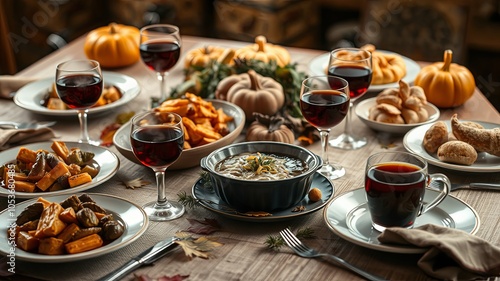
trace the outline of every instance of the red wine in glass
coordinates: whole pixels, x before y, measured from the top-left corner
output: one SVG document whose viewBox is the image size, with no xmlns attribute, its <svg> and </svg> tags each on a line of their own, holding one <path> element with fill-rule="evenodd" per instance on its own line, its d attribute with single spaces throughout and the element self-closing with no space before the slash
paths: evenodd
<svg viewBox="0 0 500 281">
<path fill-rule="evenodd" d="M 412 226 L 420 208 L 421 199 L 424 195 L 427 177 L 420 167 L 405 163 L 395 163 L 385 163 L 371 167 L 366 173 L 365 182 L 365 187 L 368 204 L 373 222 L 379 225 L 388 226 Z"/>
<path fill-rule="evenodd" d="M 150 69 L 161 73 L 166 72 L 172 68 L 177 62 L 180 56 L 180 51 L 181 49 L 179 44 L 175 42 L 169 41 L 148 41 L 140 45 L 140 54 L 143 61 Z"/>
<path fill-rule="evenodd" d="M 56 82 L 56 86 L 58 94 L 62 101 L 72 109 L 85 108 L 91 107 L 93 105 L 98 101 L 101 95 L 103 86 L 103 82 L 101 78 L 94 75 L 78 74 L 76 75 L 70 75 L 59 78 Z"/>
<path fill-rule="evenodd" d="M 161 167 L 168 166 L 174 162 L 180 155 L 183 149 L 184 139 L 182 130 L 176 127 L 166 126 L 154 126 L 152 127 L 142 127 L 134 131 L 131 135 L 131 144 L 134 150 L 134 152 L 139 161 L 146 166 L 151 167 Z"/>
<path fill-rule="evenodd" d="M 349 100 L 343 92 L 332 90 L 313 90 L 302 95 L 300 101 L 300 105 L 303 116 L 310 124 L 317 128 L 324 129 L 329 129 L 340 123 L 345 117 L 349 108 Z"/>
<path fill-rule="evenodd" d="M 328 73 L 329 75 L 336 76 L 343 78 L 348 81 L 349 85 L 351 99 L 357 98 L 365 93 L 370 85 L 372 77 L 372 70 L 368 67 L 357 65 L 334 65 L 329 68 Z M 331 84 L 332 88 L 336 86 Z M 332 82 L 329 83 L 332 84 Z"/>
</svg>

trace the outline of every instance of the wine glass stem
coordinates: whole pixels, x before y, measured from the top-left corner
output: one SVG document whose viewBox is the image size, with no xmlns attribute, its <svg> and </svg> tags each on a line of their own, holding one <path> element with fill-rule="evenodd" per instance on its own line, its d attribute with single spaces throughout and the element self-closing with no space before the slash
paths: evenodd
<svg viewBox="0 0 500 281">
<path fill-rule="evenodd" d="M 328 146 L 329 130 L 320 130 L 320 134 L 322 149 L 322 153 L 323 165 L 329 165 L 328 150 Z"/>
<path fill-rule="evenodd" d="M 170 204 L 167 199 L 166 196 L 165 179 L 165 175 L 164 171 L 155 171 L 155 173 L 157 184 L 158 193 L 157 196 L 157 205 L 169 207 Z"/>
<path fill-rule="evenodd" d="M 81 109 L 83 110 L 78 110 L 78 115 L 80 126 L 80 138 L 79 142 L 84 143 L 89 143 L 90 141 L 87 125 L 87 109 Z"/>
<path fill-rule="evenodd" d="M 159 101 L 160 103 L 166 100 L 167 96 L 166 82 L 166 78 L 168 75 L 167 71 L 162 73 L 157 73 L 157 77 L 160 82 L 160 97 Z"/>
<path fill-rule="evenodd" d="M 350 102 L 349 107 L 348 113 L 345 119 L 345 123 L 344 134 L 348 136 L 351 136 L 351 125 L 350 121 L 352 120 L 353 102 Z"/>
</svg>

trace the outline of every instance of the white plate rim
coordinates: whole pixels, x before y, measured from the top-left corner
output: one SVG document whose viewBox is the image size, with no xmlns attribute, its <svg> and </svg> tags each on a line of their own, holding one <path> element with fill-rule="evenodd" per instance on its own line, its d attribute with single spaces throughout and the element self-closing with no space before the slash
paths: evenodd
<svg viewBox="0 0 500 281">
<path fill-rule="evenodd" d="M 149 220 L 146 214 L 142 208 L 136 204 L 130 201 L 117 196 L 105 194 L 91 193 L 86 193 L 97 203 L 107 210 L 118 214 L 120 219 L 125 225 L 125 231 L 120 237 L 109 244 L 101 247 L 94 250 L 76 254 L 54 255 L 43 255 L 24 251 L 20 249 L 16 248 L 16 259 L 41 263 L 56 263 L 77 261 L 96 257 L 113 252 L 126 246 L 138 239 L 147 229 L 149 224 Z M 6 223 L 14 222 L 18 214 L 27 206 L 38 199 L 33 199 L 17 203 L 14 211 L 16 214 L 14 218 L 9 217 L 11 209 L 8 208 L 0 212 L 0 221 L 3 222 L 0 228 L 0 239 L 4 241 L 8 240 L 7 234 L 8 224 Z M 57 195 L 55 196 L 43 196 L 43 198 L 51 201 L 58 202 L 66 199 L 70 195 Z M 7 243 L 0 243 L 0 252 L 4 254 L 8 254 L 11 246 Z M 113 202 L 115 205 L 104 204 L 103 202 Z M 123 209 L 127 209 L 126 214 L 119 212 Z M 78 193 L 77 197 L 83 193 Z"/>
<path fill-rule="evenodd" d="M 490 155 L 486 153 L 479 153 L 478 158 L 482 157 L 487 160 L 489 159 L 498 160 L 498 164 L 494 165 L 489 165 L 478 163 L 478 161 L 470 166 L 448 163 L 441 161 L 432 155 L 429 154 L 424 148 L 422 144 L 422 140 L 425 133 L 434 123 L 430 124 L 426 124 L 415 128 L 406 133 L 403 139 L 403 144 L 406 150 L 419 155 L 425 159 L 430 164 L 443 168 L 464 172 L 486 173 L 491 172 L 496 172 L 500 171 L 500 157 Z M 500 124 L 498 124 L 480 121 L 472 121 L 484 126 L 486 128 L 500 127 Z M 445 120 L 445 122 L 450 132 L 451 130 L 450 120 Z M 470 120 L 461 120 L 465 122 Z"/>
<path fill-rule="evenodd" d="M 421 68 L 420 65 L 413 60 L 405 56 L 398 54 L 394 52 L 383 50 L 377 50 L 377 51 L 389 54 L 400 55 L 404 61 L 406 65 L 407 69 L 406 75 L 402 79 L 402 80 L 412 85 Z M 328 63 L 330 53 L 328 52 L 315 57 L 310 61 L 309 66 L 309 70 L 312 75 L 326 75 L 325 71 Z M 396 82 L 392 83 L 376 85 L 370 85 L 367 91 L 380 91 L 389 88 L 395 88 L 399 87 L 399 83 Z"/>
<path fill-rule="evenodd" d="M 45 78 L 29 83 L 18 90 L 13 100 L 15 104 L 24 109 L 40 114 L 52 116 L 77 116 L 77 109 L 57 110 L 48 109 L 39 104 L 39 103 L 50 88 L 54 82 L 54 78 Z M 141 89 L 137 80 L 131 77 L 117 72 L 102 71 L 104 84 L 117 86 L 122 92 L 123 96 L 118 100 L 112 103 L 97 107 L 91 108 L 88 111 L 88 115 L 107 112 L 112 112 L 112 110 L 129 102 L 138 96 L 141 90 Z"/>
<path fill-rule="evenodd" d="M 335 207 L 335 203 L 344 200 L 349 197 L 353 197 L 358 206 L 366 202 L 366 200 L 364 188 L 359 188 L 344 193 L 344 194 L 338 196 L 327 205 L 324 209 L 323 217 L 326 224 L 333 233 L 346 240 L 357 245 L 367 248 L 380 251 L 387 252 L 405 254 L 413 254 L 425 252 L 428 249 L 415 247 L 411 245 L 406 246 L 402 245 L 389 245 L 377 243 L 370 243 L 362 240 L 353 235 L 345 234 L 349 232 L 347 227 L 340 227 L 333 224 L 330 221 L 329 211 Z M 462 205 L 463 210 L 469 210 L 472 215 L 475 219 L 474 227 L 467 232 L 470 234 L 474 234 L 479 230 L 480 224 L 480 218 L 476 211 L 468 204 L 462 200 L 451 195 L 449 195 L 435 208 L 443 210 L 443 205 L 451 201 L 455 204 Z M 425 195 L 424 200 L 427 201 L 425 198 L 430 193 L 434 193 L 432 199 L 437 195 L 437 191 L 426 189 Z M 345 217 L 341 218 L 332 218 L 339 223 L 345 224 Z M 456 217 L 463 216 L 463 212 L 457 211 Z M 466 231 L 465 229 L 455 228 L 462 230 Z M 343 206 L 340 202 L 338 205 Z M 433 209 L 428 212 L 433 212 Z"/>
<path fill-rule="evenodd" d="M 416 127 L 434 122 L 438 120 L 440 116 L 440 110 L 434 105 L 429 102 L 423 106 L 431 113 L 427 121 L 415 124 L 394 124 L 378 122 L 368 119 L 368 111 L 363 109 L 370 104 L 376 105 L 376 97 L 371 97 L 373 98 L 368 98 L 361 101 L 355 106 L 355 112 L 358 117 L 370 127 L 377 130 L 382 131 L 393 133 L 398 133 L 403 134 Z"/>
<path fill-rule="evenodd" d="M 120 162 L 119 159 L 115 153 L 103 147 L 75 142 L 65 142 L 68 148 L 77 147 L 84 151 L 90 151 L 95 153 L 94 159 L 100 168 L 99 173 L 93 178 L 92 182 L 77 186 L 72 188 L 49 192 L 37 192 L 33 193 L 25 192 L 15 192 L 15 197 L 23 199 L 31 198 L 35 198 L 43 196 L 62 195 L 71 194 L 87 190 L 101 184 L 108 180 L 116 174 L 120 166 Z M 27 144 L 11 148 L 7 150 L 0 152 L 0 166 L 11 162 L 15 159 L 20 148 L 23 147 L 34 150 L 43 149 L 50 151 L 52 151 L 50 147 L 53 142 L 41 142 L 35 143 Z M 10 190 L 0 186 L 0 197 L 6 197 L 11 194 Z"/>
<path fill-rule="evenodd" d="M 327 188 L 331 187 L 331 193 L 327 195 L 323 201 L 312 209 L 307 209 L 306 211 L 298 212 L 294 213 L 290 215 L 268 216 L 260 217 L 252 217 L 233 213 L 212 207 L 210 204 L 200 201 L 200 205 L 206 209 L 220 215 L 237 220 L 241 221 L 254 222 L 274 222 L 292 219 L 313 213 L 319 210 L 325 206 L 334 199 L 335 195 L 335 184 L 319 172 L 315 172 L 313 183 L 316 181 L 314 180 L 320 181 L 324 186 L 318 187 L 318 184 L 312 185 L 310 187 L 317 187 L 321 190 L 323 187 Z M 199 185 L 200 177 L 195 183 L 192 187 L 192 196 L 197 199 L 199 199 L 195 193 L 197 185 Z M 284 212 L 284 210 L 274 212 L 269 213 L 275 213 Z M 218 197 L 214 192 L 214 196 Z M 285 210 L 291 209 L 290 207 Z M 223 200 L 219 198 L 219 200 Z"/>
</svg>

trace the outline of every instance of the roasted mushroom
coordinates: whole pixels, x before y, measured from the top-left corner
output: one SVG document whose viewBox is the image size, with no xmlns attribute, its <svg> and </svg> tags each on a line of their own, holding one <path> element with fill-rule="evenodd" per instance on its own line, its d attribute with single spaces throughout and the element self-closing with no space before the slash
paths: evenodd
<svg viewBox="0 0 500 281">
<path fill-rule="evenodd" d="M 98 225 L 99 224 L 99 220 L 95 214 L 91 209 L 87 208 L 83 208 L 77 212 L 76 215 L 77 219 L 81 225 L 87 228 L 90 227 L 94 227 Z"/>
<path fill-rule="evenodd" d="M 88 208 L 95 212 L 101 213 L 103 214 L 107 214 L 106 210 L 101 207 L 94 202 L 82 202 L 81 205 L 82 208 Z"/>
<path fill-rule="evenodd" d="M 114 240 L 121 236 L 123 234 L 124 230 L 123 226 L 118 222 L 113 220 L 114 221 L 109 221 L 103 224 L 101 236 L 106 240 Z"/>
<path fill-rule="evenodd" d="M 93 234 L 95 234 L 101 232 L 101 227 L 91 227 L 87 228 L 83 228 L 79 230 L 78 230 L 73 234 L 72 239 L 74 241 L 90 235 Z"/>
<path fill-rule="evenodd" d="M 40 202 L 35 202 L 35 203 L 28 205 L 18 216 L 16 220 L 16 224 L 19 226 L 31 221 L 38 219 L 39 219 L 44 209 L 44 205 Z"/>
<path fill-rule="evenodd" d="M 42 178 L 45 174 L 46 158 L 46 154 L 42 151 L 38 153 L 37 154 L 36 160 L 31 169 L 27 177 L 28 182 L 29 181 L 36 182 Z"/>
<path fill-rule="evenodd" d="M 80 210 L 80 206 L 81 202 L 78 196 L 72 195 L 62 202 L 59 204 L 65 209 L 69 207 L 73 208 L 74 211 L 77 212 Z"/>
<path fill-rule="evenodd" d="M 78 197 L 81 202 L 91 202 L 95 203 L 95 201 L 87 194 L 83 194 Z"/>
</svg>

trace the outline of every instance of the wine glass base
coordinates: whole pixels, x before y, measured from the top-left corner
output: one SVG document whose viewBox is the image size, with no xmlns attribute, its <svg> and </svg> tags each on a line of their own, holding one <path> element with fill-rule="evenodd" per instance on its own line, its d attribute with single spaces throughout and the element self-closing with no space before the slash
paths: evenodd
<svg viewBox="0 0 500 281">
<path fill-rule="evenodd" d="M 326 177 L 331 180 L 334 180 L 339 178 L 345 175 L 346 171 L 345 171 L 344 167 L 340 166 L 334 166 L 330 164 L 325 164 L 327 165 L 324 165 L 317 171 Z"/>
<path fill-rule="evenodd" d="M 161 205 L 154 201 L 143 205 L 143 208 L 146 213 L 151 221 L 168 221 L 176 219 L 180 217 L 184 214 L 185 210 L 184 206 L 177 202 L 169 202 L 163 205 Z"/>
<path fill-rule="evenodd" d="M 367 141 L 365 137 L 359 138 L 354 137 L 346 134 L 345 133 L 329 141 L 329 145 L 333 147 L 348 150 L 353 150 L 358 149 L 366 145 Z"/>
<path fill-rule="evenodd" d="M 77 143 L 81 143 L 88 144 L 96 146 L 100 146 L 101 142 L 102 141 L 89 139 L 84 140 L 86 139 L 81 139 L 77 141 L 79 142 Z"/>
</svg>

